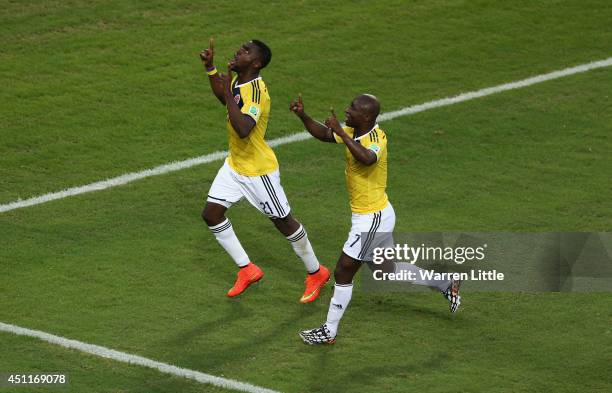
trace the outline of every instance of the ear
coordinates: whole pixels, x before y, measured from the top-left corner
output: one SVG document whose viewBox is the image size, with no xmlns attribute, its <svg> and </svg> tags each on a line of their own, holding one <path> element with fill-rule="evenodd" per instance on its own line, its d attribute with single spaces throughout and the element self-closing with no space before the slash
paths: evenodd
<svg viewBox="0 0 612 393">
<path fill-rule="evenodd" d="M 260 59 L 259 58 L 255 60 L 254 60 L 252 64 L 255 69 L 260 70 L 262 67 L 262 63 Z"/>
</svg>

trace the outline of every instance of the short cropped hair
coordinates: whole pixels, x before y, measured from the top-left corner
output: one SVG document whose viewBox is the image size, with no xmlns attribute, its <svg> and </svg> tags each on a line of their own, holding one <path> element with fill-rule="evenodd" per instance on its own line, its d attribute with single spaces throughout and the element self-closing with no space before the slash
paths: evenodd
<svg viewBox="0 0 612 393">
<path fill-rule="evenodd" d="M 253 39 L 252 41 L 258 48 L 260 52 L 262 65 L 262 69 L 264 68 L 268 65 L 271 60 L 272 54 L 270 48 L 263 42 L 259 40 Z"/>
</svg>

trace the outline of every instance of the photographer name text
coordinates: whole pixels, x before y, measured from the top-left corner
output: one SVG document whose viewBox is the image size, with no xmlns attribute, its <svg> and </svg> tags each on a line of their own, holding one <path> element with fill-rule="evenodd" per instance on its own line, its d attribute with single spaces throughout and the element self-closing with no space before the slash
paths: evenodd
<svg viewBox="0 0 612 393">
<path fill-rule="evenodd" d="M 504 280 L 504 274 L 495 270 L 489 270 L 473 269 L 466 272 L 436 272 L 433 270 L 422 270 L 417 273 L 410 271 L 403 270 L 398 272 L 390 273 L 379 270 L 373 272 L 373 278 L 378 281 L 413 281 L 419 278 L 422 280 L 437 280 L 488 281 L 499 281 Z M 416 277 L 418 273 L 421 277 Z"/>
</svg>

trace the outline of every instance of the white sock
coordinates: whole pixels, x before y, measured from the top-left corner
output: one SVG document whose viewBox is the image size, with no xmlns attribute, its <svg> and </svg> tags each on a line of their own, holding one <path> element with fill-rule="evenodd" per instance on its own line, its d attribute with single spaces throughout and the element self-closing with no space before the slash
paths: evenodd
<svg viewBox="0 0 612 393">
<path fill-rule="evenodd" d="M 232 258 L 239 267 L 243 267 L 249 264 L 250 260 L 238 239 L 234 231 L 230 221 L 227 219 L 219 224 L 214 226 L 210 226 L 209 228 L 219 243 Z"/>
<path fill-rule="evenodd" d="M 352 297 L 353 283 L 350 284 L 334 284 L 334 293 L 329 307 L 326 324 L 332 336 L 336 337 L 339 323 Z"/>
<path fill-rule="evenodd" d="M 424 270 L 411 263 L 405 262 L 396 262 L 395 272 L 398 273 L 402 271 L 409 271 L 415 273 L 413 274 L 414 280 L 412 281 L 405 281 L 413 284 L 426 286 L 439 289 L 441 291 L 445 291 L 451 284 L 450 280 L 429 280 L 422 277 L 420 272 Z"/>
<path fill-rule="evenodd" d="M 297 231 L 290 235 L 286 237 L 290 242 L 293 248 L 295 253 L 300 257 L 304 264 L 308 273 L 313 273 L 319 270 L 320 265 L 318 260 L 314 253 L 313 249 L 309 240 L 306 231 L 301 224 Z"/>
</svg>

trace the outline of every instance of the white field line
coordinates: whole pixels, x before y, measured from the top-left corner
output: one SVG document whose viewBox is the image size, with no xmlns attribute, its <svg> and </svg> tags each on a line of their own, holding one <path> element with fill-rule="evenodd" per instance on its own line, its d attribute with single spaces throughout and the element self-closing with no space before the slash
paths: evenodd
<svg viewBox="0 0 612 393">
<path fill-rule="evenodd" d="M 232 390 L 253 393 L 280 393 L 280 392 L 264 388 L 234 380 L 219 377 L 188 369 L 182 368 L 135 355 L 130 354 L 91 344 L 89 344 L 54 335 L 40 331 L 28 329 L 13 325 L 0 322 L 0 331 L 8 332 L 18 335 L 33 337 L 67 348 L 76 350 L 100 357 L 111 359 L 122 362 L 141 366 L 158 370 L 163 373 L 169 374 L 194 380 L 204 384 L 208 384 Z"/>
<path fill-rule="evenodd" d="M 223 159 L 227 156 L 228 151 L 219 151 L 213 153 L 177 162 L 173 162 L 138 172 L 129 173 L 116 177 L 82 186 L 67 189 L 5 204 L 0 205 L 0 213 L 40 204 L 67 197 L 110 188 L 126 184 L 134 181 L 152 176 L 164 174 Z M 378 120 L 381 122 L 422 112 L 427 110 L 450 105 L 514 89 L 518 89 L 547 81 L 593 70 L 612 66 L 612 57 L 602 60 L 596 61 L 544 74 L 513 82 L 482 89 L 432 101 L 417 105 L 407 107 L 380 115 Z M 271 148 L 308 139 L 310 135 L 304 131 L 268 141 Z"/>
</svg>

